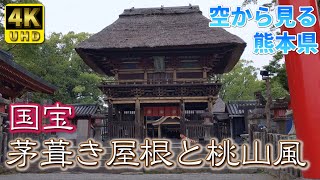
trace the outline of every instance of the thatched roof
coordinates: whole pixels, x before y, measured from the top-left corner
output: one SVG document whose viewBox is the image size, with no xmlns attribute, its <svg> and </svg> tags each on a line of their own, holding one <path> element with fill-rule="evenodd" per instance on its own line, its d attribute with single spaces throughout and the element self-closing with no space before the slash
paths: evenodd
<svg viewBox="0 0 320 180">
<path fill-rule="evenodd" d="M 76 50 L 89 66 L 94 66 L 94 63 L 87 61 L 88 56 L 87 52 L 90 50 L 96 51 L 100 50 L 109 51 L 119 51 L 150 48 L 158 48 L 191 47 L 209 47 L 229 45 L 234 45 L 234 49 L 230 58 L 230 64 L 227 65 L 225 71 L 231 70 L 242 54 L 246 44 L 241 38 L 228 32 L 222 28 L 212 28 L 208 26 L 210 20 L 203 15 L 198 6 L 180 6 L 182 7 L 144 8 L 139 8 L 125 9 L 116 21 L 99 32 L 93 35 L 87 40 L 79 44 Z"/>
</svg>

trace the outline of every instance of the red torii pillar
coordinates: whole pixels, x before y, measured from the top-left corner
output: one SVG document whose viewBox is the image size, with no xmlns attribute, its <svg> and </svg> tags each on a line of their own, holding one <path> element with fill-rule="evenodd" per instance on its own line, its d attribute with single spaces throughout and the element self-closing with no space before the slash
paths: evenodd
<svg viewBox="0 0 320 180">
<path fill-rule="evenodd" d="M 295 52 L 290 52 L 285 58 L 289 86 L 293 111 L 295 126 L 298 139 L 303 141 L 304 146 L 303 151 L 303 159 L 309 161 L 309 169 L 303 171 L 303 176 L 306 178 L 320 178 L 320 53 L 307 55 L 303 54 L 300 55 Z M 287 28 L 281 29 L 288 31 L 290 35 L 296 35 L 302 32 L 317 32 L 317 43 L 320 43 L 320 37 L 319 14 L 316 0 L 278 0 L 280 5 L 294 5 L 294 16 L 295 18 L 301 14 L 299 11 L 299 6 L 313 6 L 315 10 L 313 13 L 317 16 L 317 21 L 315 25 L 309 28 L 303 27 L 297 21 L 297 26 L 291 29 Z"/>
</svg>

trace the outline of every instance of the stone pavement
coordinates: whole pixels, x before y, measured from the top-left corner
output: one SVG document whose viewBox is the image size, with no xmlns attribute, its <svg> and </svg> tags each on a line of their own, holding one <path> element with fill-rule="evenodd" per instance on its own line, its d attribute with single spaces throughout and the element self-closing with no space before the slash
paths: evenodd
<svg viewBox="0 0 320 180">
<path fill-rule="evenodd" d="M 260 173 L 254 174 L 232 174 L 234 173 L 226 174 L 199 173 L 185 174 L 138 174 L 134 173 L 120 174 L 93 173 L 78 173 L 74 174 L 68 173 L 57 173 L 39 174 L 21 173 L 17 173 L 19 174 L 0 175 L 0 180 L 58 180 L 62 179 L 75 180 L 104 180 L 108 179 L 117 180 L 146 180 L 150 179 L 155 180 L 198 180 L 196 179 L 203 180 L 226 180 L 224 179 L 231 180 L 275 180 L 276 178 L 271 176 L 267 174 Z"/>
</svg>

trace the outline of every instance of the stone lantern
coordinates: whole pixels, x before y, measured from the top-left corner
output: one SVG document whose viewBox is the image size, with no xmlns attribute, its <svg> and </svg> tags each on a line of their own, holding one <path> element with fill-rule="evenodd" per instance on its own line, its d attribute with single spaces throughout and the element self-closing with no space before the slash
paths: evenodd
<svg viewBox="0 0 320 180">
<path fill-rule="evenodd" d="M 213 125 L 212 121 L 213 115 L 212 113 L 208 112 L 208 110 L 205 110 L 207 111 L 203 113 L 202 116 L 204 119 L 203 126 L 204 124 L 205 131 L 205 135 L 204 140 L 205 142 L 209 142 L 211 137 L 210 134 L 210 129 Z"/>
</svg>

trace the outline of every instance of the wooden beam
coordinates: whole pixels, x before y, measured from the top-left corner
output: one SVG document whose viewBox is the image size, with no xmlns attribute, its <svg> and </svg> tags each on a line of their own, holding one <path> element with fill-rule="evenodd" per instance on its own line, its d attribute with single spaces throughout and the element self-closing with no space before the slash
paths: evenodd
<svg viewBox="0 0 320 180">
<path fill-rule="evenodd" d="M 139 99 L 140 103 L 180 103 L 180 100 L 185 100 L 183 101 L 187 103 L 200 102 L 207 103 L 209 97 L 207 96 L 203 96 L 205 97 L 143 97 L 135 98 L 137 97 L 127 98 L 110 98 L 111 101 L 112 99 L 113 104 L 135 104 L 135 101 Z M 217 96 L 212 96 L 213 100 L 217 100 Z"/>
<path fill-rule="evenodd" d="M 0 93 L 4 95 L 2 96 L 7 96 L 13 98 L 14 98 L 18 97 L 24 93 L 24 89 L 23 87 L 19 87 L 11 88 L 0 87 Z"/>
<path fill-rule="evenodd" d="M 141 113 L 140 115 L 141 111 L 140 102 L 141 101 L 137 100 L 135 102 L 135 138 L 139 140 L 142 140 L 143 136 L 142 138 L 142 130 L 141 125 L 142 127 L 141 120 Z"/>
<path fill-rule="evenodd" d="M 1 75 L 3 80 L 5 81 L 17 84 L 36 92 L 44 92 L 49 94 L 54 92 L 54 90 L 42 83 L 38 81 L 32 77 L 27 76 L 22 73 L 18 70 L 17 69 L 13 69 L 9 66 L 5 64 L 0 64 L 0 77 Z"/>
<path fill-rule="evenodd" d="M 224 53 L 229 50 L 233 50 L 235 46 L 235 45 L 232 44 L 228 45 L 223 44 L 219 45 L 215 45 L 210 47 L 206 46 L 183 46 L 168 48 L 168 47 L 148 48 L 127 48 L 119 49 L 97 50 L 92 50 L 94 49 L 86 50 L 82 50 L 87 54 L 91 54 L 97 57 L 107 57 L 111 55 L 112 55 L 112 58 L 118 57 L 122 57 L 126 56 L 135 57 L 160 55 L 185 56 L 199 56 L 207 54 L 213 54 Z M 125 56 L 124 54 L 125 51 Z"/>
<path fill-rule="evenodd" d="M 0 87 L 0 92 L 3 96 L 7 96 L 15 98 L 17 94 L 12 90 L 10 89 L 8 89 L 4 87 Z"/>
</svg>

